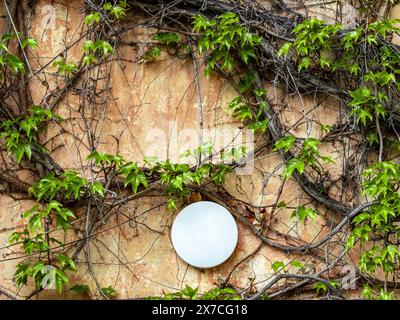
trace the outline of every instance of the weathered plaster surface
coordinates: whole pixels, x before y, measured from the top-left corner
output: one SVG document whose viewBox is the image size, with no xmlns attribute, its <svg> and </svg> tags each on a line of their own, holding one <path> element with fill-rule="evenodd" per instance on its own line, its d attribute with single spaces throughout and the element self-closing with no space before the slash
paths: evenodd
<svg viewBox="0 0 400 320">
<path fill-rule="evenodd" d="M 103 119 L 98 119 L 99 126 L 95 128 L 100 135 L 99 149 L 113 154 L 117 151 L 116 136 L 119 140 L 118 151 L 129 160 L 141 162 L 144 156 L 157 155 L 161 158 L 179 159 L 179 155 L 188 148 L 187 141 L 195 135 L 199 135 L 199 117 L 192 59 L 180 59 L 164 53 L 158 62 L 142 64 L 136 62 L 143 49 L 139 46 L 138 52 L 131 45 L 118 48 L 118 57 L 122 59 L 112 65 L 111 91 L 112 97 L 102 109 Z M 114 215 L 104 225 L 95 240 L 91 241 L 91 253 L 93 268 L 102 287 L 112 285 L 118 292 L 118 298 L 129 298 L 156 295 L 180 289 L 185 283 L 204 291 L 216 285 L 228 275 L 232 267 L 259 245 L 259 241 L 246 227 L 239 223 L 239 243 L 232 257 L 221 266 L 210 270 L 199 270 L 188 266 L 177 257 L 172 247 L 169 234 L 171 224 L 175 215 L 168 212 L 165 206 L 146 212 L 149 208 L 166 200 L 161 197 L 153 197 L 130 202 L 123 207 L 120 214 Z M 79 61 L 81 57 L 82 36 L 85 30 L 82 24 L 82 0 L 54 1 L 39 0 L 29 28 L 30 35 L 38 40 L 39 48 L 29 55 L 31 66 L 35 70 L 63 51 L 66 45 L 77 42 L 67 54 L 67 60 Z M 240 199 L 258 205 L 270 205 L 276 202 L 281 183 L 282 163 L 280 155 L 271 151 L 258 156 L 253 165 L 264 170 L 264 176 L 257 170 L 246 176 L 229 176 L 226 182 L 227 190 Z M 62 167 L 81 169 L 87 154 L 87 135 L 82 129 L 84 125 L 79 109 L 82 102 L 78 96 L 70 93 L 60 102 L 57 113 L 68 119 L 61 127 L 82 139 L 82 143 L 77 143 L 69 133 L 48 142 L 48 149 L 57 148 L 51 154 Z M 228 83 L 214 75 L 207 79 L 200 68 L 200 83 L 204 112 L 204 129 L 221 129 L 204 135 L 204 140 L 223 141 L 224 129 L 234 129 L 239 127 L 226 110 L 226 106 L 236 93 Z M 9 232 L 20 225 L 20 213 L 29 208 L 31 202 L 17 201 L 2 194 L 0 201 L 0 280 L 0 286 L 17 292 L 12 277 L 18 260 L 19 248 L 6 248 Z M 286 262 L 295 259 L 320 269 L 320 262 L 307 255 L 288 255 L 265 245 L 255 256 L 241 265 L 232 275 L 233 284 L 240 288 L 259 283 L 272 274 L 271 263 L 278 260 Z M 334 99 L 322 99 L 318 108 L 310 113 L 315 101 L 311 98 L 288 97 L 285 109 L 281 113 L 281 120 L 286 125 L 294 125 L 305 113 L 310 119 L 326 124 L 333 124 L 339 115 L 337 103 Z M 276 230 L 306 241 L 323 238 L 327 231 L 327 219 L 319 219 L 301 224 L 290 218 L 292 210 L 280 209 L 271 221 Z M 41 105 L 47 93 L 46 87 L 53 88 L 61 81 L 47 72 L 54 72 L 55 68 L 51 64 L 44 69 L 46 73 L 32 80 L 30 87 L 34 102 Z M 296 183 L 289 181 L 285 184 L 280 200 L 291 207 L 311 201 Z M 89 274 L 83 253 L 79 258 L 79 272 L 71 277 L 71 284 L 86 283 L 92 288 L 92 298 L 97 296 L 94 282 Z M 322 146 L 322 153 L 331 155 L 337 161 L 330 171 L 333 176 L 340 175 L 342 156 L 341 145 L 333 143 Z M 322 134 L 318 125 L 308 128 L 301 121 L 292 133 L 299 137 L 308 135 L 319 138 Z M 126 40 L 143 41 L 151 37 L 151 31 L 137 28 L 123 36 Z M 279 88 L 266 84 L 269 97 L 273 105 L 279 105 L 285 99 Z M 44 290 L 39 298 L 89 298 L 70 293 L 59 296 L 52 290 Z M 46 141 L 58 134 L 62 128 L 52 125 L 42 139 Z M 134 215 L 157 233 L 140 224 L 131 225 L 123 222 Z M 315 15 L 325 19 L 330 16 L 328 8 L 319 10 Z M 155 129 L 168 133 L 166 141 L 160 140 Z M 327 218 L 334 219 L 333 214 L 323 208 L 318 208 Z M 19 295 L 27 294 L 32 290 L 32 286 L 20 290 Z M 256 136 L 257 145 L 263 143 L 263 138 Z M 66 241 L 74 238 L 74 234 L 67 234 Z M 271 175 L 265 185 L 266 174 Z M 293 240 L 287 239 L 288 244 L 294 244 Z M 263 215 L 269 217 L 267 211 Z"/>
</svg>

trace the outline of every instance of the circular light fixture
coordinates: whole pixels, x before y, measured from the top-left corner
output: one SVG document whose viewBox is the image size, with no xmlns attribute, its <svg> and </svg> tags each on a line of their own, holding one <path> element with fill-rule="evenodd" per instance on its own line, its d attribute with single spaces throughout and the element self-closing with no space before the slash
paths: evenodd
<svg viewBox="0 0 400 320">
<path fill-rule="evenodd" d="M 238 231 L 236 222 L 230 212 L 222 206 L 216 203 L 208 201 L 199 201 L 191 204 L 187 206 L 178 214 L 173 223 L 171 233 L 172 243 L 179 257 L 192 266 L 200 268 L 211 268 L 219 265 L 227 260 L 233 252 L 236 246 L 238 238 Z"/>
</svg>

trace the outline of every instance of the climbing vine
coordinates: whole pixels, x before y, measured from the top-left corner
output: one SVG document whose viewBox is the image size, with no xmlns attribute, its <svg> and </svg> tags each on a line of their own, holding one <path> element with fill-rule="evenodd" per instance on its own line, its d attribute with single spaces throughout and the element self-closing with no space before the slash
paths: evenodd
<svg viewBox="0 0 400 320">
<path fill-rule="evenodd" d="M 341 232 L 344 236 L 342 253 L 333 257 L 321 271 L 294 259 L 289 262 L 277 261 L 271 263 L 272 277 L 265 284 L 255 287 L 252 280 L 249 288 L 241 290 L 230 283 L 231 274 L 246 258 L 236 265 L 225 281 L 209 291 L 199 294 L 199 289 L 188 286 L 179 291 L 165 294 L 161 299 L 269 299 L 281 296 L 312 282 L 311 290 L 320 296 L 344 298 L 339 279 L 330 279 L 329 273 L 358 248 L 357 271 L 362 297 L 369 299 L 393 299 L 398 297 L 391 288 L 395 287 L 399 268 L 400 166 L 398 162 L 400 147 L 399 125 L 400 51 L 392 40 L 399 31 L 398 20 L 377 19 L 374 4 L 366 4 L 356 28 L 348 28 L 340 22 L 329 23 L 294 12 L 282 3 L 282 9 L 288 9 L 289 16 L 282 18 L 255 2 L 233 5 L 223 1 L 211 1 L 205 9 L 201 1 L 190 0 L 186 9 L 179 2 L 167 8 L 149 1 L 103 1 L 98 5 L 86 0 L 86 11 L 83 22 L 87 31 L 79 43 L 81 58 L 76 62 L 63 51 L 49 62 L 65 86 L 52 92 L 36 106 L 31 98 L 10 103 L 15 88 L 28 91 L 26 84 L 33 76 L 26 55 L 26 50 L 35 50 L 39 42 L 16 30 L 4 32 L 0 42 L 0 77 L 2 101 L 0 107 L 0 139 L 13 168 L 23 168 L 34 172 L 35 180 L 29 184 L 2 172 L 0 178 L 13 192 L 18 191 L 36 203 L 21 216 L 21 227 L 9 235 L 9 246 L 20 246 L 24 253 L 16 268 L 14 280 L 19 288 L 32 280 L 36 288 L 28 298 L 53 285 L 60 293 L 66 290 L 82 294 L 94 290 L 84 283 L 70 285 L 69 276 L 78 270 L 78 255 L 83 250 L 99 295 L 107 300 L 119 295 L 114 286 L 101 286 L 90 263 L 90 242 L 101 226 L 127 202 L 152 194 L 163 196 L 170 215 L 195 194 L 222 203 L 234 212 L 236 217 L 258 237 L 262 244 L 287 252 L 320 256 L 320 250 L 328 250 L 329 242 Z M 247 158 L 247 150 L 243 147 L 232 147 L 216 150 L 211 142 L 203 143 L 194 150 L 187 150 L 178 162 L 146 156 L 141 163 L 124 158 L 118 151 L 113 154 L 101 152 L 99 139 L 89 119 L 94 120 L 97 106 L 105 106 L 110 99 L 111 66 L 119 63 L 119 47 L 124 44 L 121 35 L 137 26 L 126 21 L 134 10 L 151 17 L 143 26 L 153 28 L 150 41 L 138 55 L 136 62 L 147 65 L 159 63 L 164 53 L 177 59 L 193 59 L 195 67 L 200 56 L 204 61 L 204 74 L 207 80 L 216 74 L 224 78 L 237 90 L 237 96 L 225 106 L 227 113 L 269 142 L 257 152 L 280 153 L 282 160 L 282 187 L 291 180 L 295 180 L 312 201 L 306 204 L 291 205 L 279 200 L 270 208 L 270 220 L 259 218 L 268 207 L 254 206 L 234 198 L 224 187 L 225 178 Z M 57 127 L 67 120 L 57 114 L 57 107 L 64 95 L 74 89 L 80 98 L 79 111 L 85 126 L 88 154 L 81 169 L 64 169 L 54 161 L 41 136 L 50 125 Z M 334 95 L 341 109 L 341 121 L 333 125 L 319 123 L 320 133 L 318 137 L 310 134 L 308 116 L 303 114 L 307 127 L 307 136 L 301 136 L 281 122 L 280 107 L 271 101 L 266 81 L 281 85 L 287 95 Z M 325 219 L 321 206 L 334 212 L 341 220 L 333 225 L 322 240 L 304 244 L 299 241 L 285 242 L 289 237 L 270 226 L 276 211 L 289 209 L 291 219 L 305 227 L 319 219 Z M 322 152 L 320 147 L 327 142 L 355 137 L 363 160 L 353 164 L 351 173 L 345 163 L 340 182 L 354 192 L 352 202 L 331 194 L 330 187 L 336 183 L 326 166 L 336 164 L 335 158 Z M 75 231 L 76 241 L 66 242 L 66 235 Z M 284 282 L 289 285 L 283 289 L 277 288 L 276 284 Z M 272 232 L 279 240 L 273 240 L 267 235 Z M 195 84 L 199 84 L 197 70 Z"/>
</svg>

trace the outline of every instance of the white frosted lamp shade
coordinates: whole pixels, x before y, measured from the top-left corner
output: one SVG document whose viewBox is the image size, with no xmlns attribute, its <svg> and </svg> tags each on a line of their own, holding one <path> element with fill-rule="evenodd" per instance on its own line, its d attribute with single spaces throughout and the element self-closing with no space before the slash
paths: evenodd
<svg viewBox="0 0 400 320">
<path fill-rule="evenodd" d="M 230 212 L 222 206 L 216 203 L 208 201 L 199 201 L 191 204 L 187 206 L 178 214 L 173 223 L 171 233 L 172 243 L 179 257 L 187 263 L 195 267 L 202 268 L 211 268 L 219 265 L 228 259 L 232 254 L 236 246 L 238 238 L 238 231 L 236 222 Z"/>
</svg>

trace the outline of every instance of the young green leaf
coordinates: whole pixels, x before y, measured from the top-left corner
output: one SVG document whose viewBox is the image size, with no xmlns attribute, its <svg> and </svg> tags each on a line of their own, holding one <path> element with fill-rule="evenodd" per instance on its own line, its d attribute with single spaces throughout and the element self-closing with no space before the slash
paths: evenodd
<svg viewBox="0 0 400 320">
<path fill-rule="evenodd" d="M 300 175 L 303 173 L 305 166 L 305 164 L 303 160 L 297 158 L 293 158 L 288 161 L 286 166 L 284 170 L 284 177 L 285 179 L 289 179 L 293 174 L 296 170 Z"/>
<path fill-rule="evenodd" d="M 74 291 L 76 293 L 88 293 L 90 290 L 89 286 L 85 285 L 81 285 L 77 284 L 70 288 L 70 291 Z"/>
<path fill-rule="evenodd" d="M 276 141 L 274 147 L 273 151 L 278 151 L 276 150 L 282 149 L 286 152 L 287 152 L 291 149 L 293 145 L 296 140 L 295 137 L 291 136 L 292 135 L 288 135 Z"/>
</svg>

